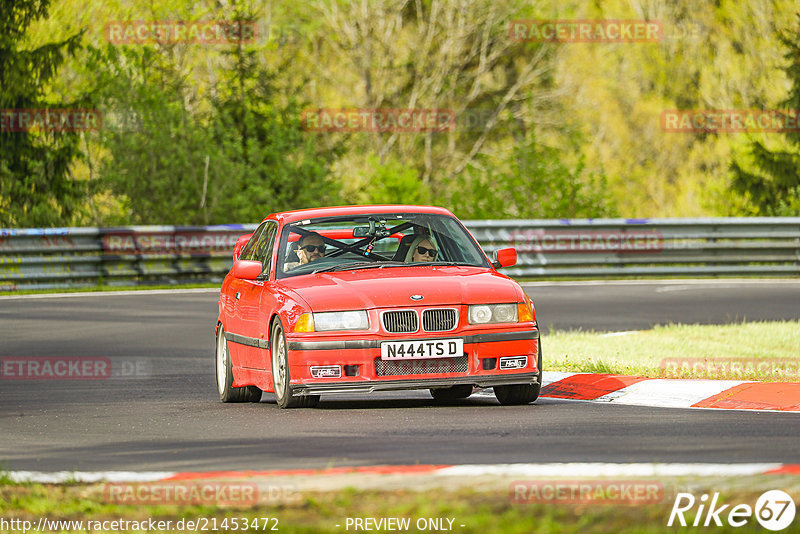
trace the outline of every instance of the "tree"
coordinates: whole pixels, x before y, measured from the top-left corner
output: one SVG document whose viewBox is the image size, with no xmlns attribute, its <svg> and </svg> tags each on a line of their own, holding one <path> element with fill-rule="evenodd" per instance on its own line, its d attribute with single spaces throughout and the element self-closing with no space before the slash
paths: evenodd
<svg viewBox="0 0 800 534">
<path fill-rule="evenodd" d="M 252 45 L 239 38 L 213 59 L 218 62 L 219 76 L 202 96 L 192 91 L 190 74 L 180 69 L 178 46 L 108 47 L 94 52 L 99 90 L 111 119 L 103 130 L 101 139 L 107 153 L 100 170 L 102 183 L 116 196 L 123 199 L 125 212 L 113 224 L 214 224 L 235 221 L 258 221 L 270 212 L 335 203 L 338 198 L 338 187 L 327 178 L 330 163 L 337 155 L 336 148 L 322 152 L 300 126 L 301 103 L 293 96 L 297 88 L 281 86 L 276 73 L 261 63 L 259 45 Z M 246 12 L 234 12 L 229 24 L 250 19 Z"/>
<path fill-rule="evenodd" d="M 445 193 L 444 187 L 450 177 L 461 174 L 478 155 L 493 151 L 493 143 L 532 121 L 531 117 L 552 101 L 552 46 L 545 44 L 519 42 L 509 38 L 508 30 L 511 20 L 529 17 L 534 13 L 528 4 L 514 0 L 484 0 L 469 2 L 458 0 L 393 1 L 386 0 L 343 2 L 339 0 L 317 0 L 314 5 L 326 35 L 311 58 L 313 71 L 337 92 L 336 98 L 347 108 L 386 109 L 434 109 L 451 111 L 455 117 L 454 125 L 446 131 L 404 132 L 374 132 L 350 138 L 349 146 L 363 161 L 375 153 L 383 165 L 393 159 L 415 167 L 421 182 L 434 199 Z M 371 168 L 369 161 L 361 167 Z"/>
<path fill-rule="evenodd" d="M 783 133 L 784 147 L 770 149 L 760 140 L 753 140 L 749 153 L 753 165 L 750 169 L 735 160 L 731 163 L 734 189 L 749 199 L 757 215 L 776 216 L 774 215 L 795 216 L 800 215 L 800 130 L 797 125 L 800 114 L 800 13 L 797 13 L 798 25 L 794 30 L 784 31 L 779 34 L 779 40 L 787 49 L 785 57 L 789 64 L 784 69 L 791 82 L 791 86 L 788 96 L 781 104 L 787 119 L 791 119 L 796 128 Z"/>
<path fill-rule="evenodd" d="M 585 171 L 583 161 L 578 161 L 574 168 L 567 167 L 559 151 L 538 142 L 531 134 L 514 146 L 508 167 L 503 169 L 504 162 L 490 162 L 488 156 L 476 157 L 476 167 L 471 167 L 465 175 L 454 178 L 448 189 L 452 192 L 448 202 L 458 213 L 459 217 L 470 219 L 516 218 L 592 218 L 614 216 L 618 214 L 604 176 L 596 176 Z M 472 199 L 469 204 L 461 202 L 462 197 Z"/>
<path fill-rule="evenodd" d="M 214 141 L 224 150 L 225 174 L 216 177 L 224 181 L 225 193 L 217 196 L 213 202 L 229 220 L 256 220 L 271 212 L 333 204 L 339 199 L 339 185 L 328 178 L 330 166 L 341 151 L 337 143 L 323 150 L 319 148 L 314 138 L 302 129 L 300 118 L 304 104 L 294 95 L 300 91 L 298 87 L 280 85 L 278 73 L 292 68 L 289 61 L 271 70 L 259 61 L 260 49 L 247 45 L 240 40 L 225 52 L 228 65 L 215 89 L 216 96 L 212 99 Z M 240 5 L 233 22 L 253 19 L 255 14 Z"/>
<path fill-rule="evenodd" d="M 86 183 L 72 179 L 70 165 L 82 155 L 79 148 L 80 134 L 74 129 L 27 128 L 15 119 L 21 110 L 74 109 L 91 107 L 87 94 L 72 101 L 59 101 L 47 96 L 49 86 L 67 57 L 73 57 L 80 46 L 83 32 L 79 32 L 59 42 L 48 43 L 31 49 L 22 48 L 27 29 L 36 20 L 47 17 L 50 0 L 3 0 L 0 4 L 0 116 L 0 226 L 52 226 L 69 224 L 85 199 Z"/>
<path fill-rule="evenodd" d="M 207 191 L 207 177 L 220 163 L 219 149 L 215 146 L 210 132 L 193 111 L 195 104 L 188 96 L 185 80 L 169 61 L 168 56 L 149 47 L 117 47 L 109 45 L 104 49 L 91 49 L 92 70 L 96 73 L 97 91 L 106 110 L 107 119 L 98 138 L 106 153 L 99 168 L 100 184 L 122 200 L 123 212 L 101 224 L 205 224 L 210 217 L 204 197 L 204 183 Z"/>
</svg>

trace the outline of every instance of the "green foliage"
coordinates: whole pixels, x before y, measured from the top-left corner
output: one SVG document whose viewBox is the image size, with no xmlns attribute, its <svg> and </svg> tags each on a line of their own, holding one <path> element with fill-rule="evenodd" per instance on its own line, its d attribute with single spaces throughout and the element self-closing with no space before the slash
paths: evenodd
<svg viewBox="0 0 800 534">
<path fill-rule="evenodd" d="M 731 165 L 734 189 L 746 197 L 754 208 L 755 215 L 780 216 L 800 216 L 800 131 L 794 130 L 783 134 L 784 140 L 783 147 L 770 149 L 760 140 L 753 141 L 750 148 L 750 162 L 744 163 L 734 160 Z M 792 84 L 787 98 L 782 104 L 783 108 L 792 115 L 796 124 L 800 110 L 800 13 L 797 13 L 797 26 L 791 31 L 782 32 L 779 36 L 779 40 L 787 49 L 785 56 L 787 63 L 785 70 Z"/>
<path fill-rule="evenodd" d="M 302 130 L 300 119 L 303 106 L 294 95 L 296 88 L 291 87 L 282 94 L 278 87 L 277 74 L 259 64 L 256 51 L 239 45 L 228 51 L 231 64 L 228 74 L 217 88 L 218 97 L 213 101 L 214 117 L 212 124 L 214 139 L 227 157 L 223 165 L 227 172 L 217 178 L 227 180 L 225 194 L 219 196 L 217 204 L 221 209 L 219 216 L 241 220 L 259 219 L 271 212 L 338 203 L 339 186 L 328 179 L 329 166 L 340 150 L 335 145 L 326 151 L 318 150 L 313 138 Z M 218 217 L 221 223 L 227 219 Z"/>
<path fill-rule="evenodd" d="M 160 224 L 204 224 L 253 221 L 272 211 L 345 202 L 438 203 L 468 218 L 798 214 L 799 134 L 765 133 L 751 139 L 742 134 L 664 132 L 659 124 L 660 112 L 670 109 L 800 109 L 800 67 L 797 32 L 781 32 L 798 9 L 794 0 L 631 2 L 627 0 L 526 2 L 522 0 L 441 0 L 398 4 L 390 0 L 289 2 L 163 0 L 147 3 L 62 0 L 51 10 L 45 0 L 6 0 L 0 7 L 0 109 L 51 107 L 98 107 L 104 116 L 101 132 L 0 132 L 0 226 Z M 660 21 L 664 36 L 658 43 L 528 43 L 509 39 L 509 23 L 516 19 L 640 19 Z M 307 132 L 298 118 L 306 108 L 450 109 L 456 116 L 455 127 L 443 132 Z M 108 45 L 104 25 L 112 20 L 253 20 L 261 36 L 254 42 Z"/>
<path fill-rule="evenodd" d="M 79 144 L 80 136 L 76 131 L 50 131 L 39 129 L 18 131 L 7 114 L 0 129 L 0 227 L 13 226 L 55 226 L 69 223 L 85 198 L 86 184 L 72 179 L 69 165 L 80 156 Z M 33 48 L 25 48 L 25 35 L 28 27 L 37 20 L 47 17 L 50 0 L 4 0 L 0 5 L 0 110 L 12 116 L 20 110 L 63 109 L 89 108 L 89 97 L 85 95 L 69 101 L 48 97 L 48 89 L 67 56 L 74 56 L 79 48 L 82 37 L 81 31 L 59 42 L 52 42 Z"/>
<path fill-rule="evenodd" d="M 116 195 L 125 198 L 127 211 L 113 223 L 211 224 L 258 220 L 270 212 L 333 203 L 337 197 L 337 185 L 326 179 L 329 164 L 337 151 L 320 152 L 301 128 L 299 118 L 301 107 L 294 97 L 281 94 L 276 85 L 275 75 L 257 62 L 255 51 L 234 45 L 228 54 L 229 67 L 214 89 L 215 98 L 208 102 L 196 102 L 185 79 L 168 57 L 149 47 L 109 47 L 93 50 L 105 103 L 117 120 L 104 130 L 100 143 L 109 150 L 101 169 L 102 183 Z M 197 111 L 205 105 L 210 109 L 205 112 Z"/>
<path fill-rule="evenodd" d="M 154 222 L 182 224 L 197 223 L 204 176 L 204 162 L 208 147 L 212 146 L 211 135 L 191 115 L 183 99 L 183 82 L 158 53 L 148 47 L 139 48 L 107 46 L 104 50 L 92 49 L 91 68 L 97 74 L 98 90 L 107 116 L 99 141 L 108 152 L 99 169 L 101 178 L 97 188 L 109 188 L 113 193 L 124 199 L 125 213 L 118 214 L 116 220 L 105 221 L 106 224 L 145 224 Z"/>
<path fill-rule="evenodd" d="M 503 170 L 486 157 L 478 158 L 483 168 L 473 167 L 464 176 L 456 178 L 450 189 L 449 205 L 462 217 L 472 219 L 509 218 L 555 218 L 600 217 L 616 215 L 615 207 L 607 189 L 605 177 L 587 173 L 582 159 L 572 168 L 568 168 L 560 154 L 556 149 L 538 143 L 533 135 L 528 135 L 521 143 L 515 146 L 508 170 Z M 462 203 L 461 198 L 472 199 L 471 203 Z"/>
<path fill-rule="evenodd" d="M 365 195 L 365 202 L 372 204 L 428 204 L 430 200 L 430 192 L 420 179 L 417 170 L 403 165 L 395 160 L 391 160 L 384 164 L 380 163 L 376 156 L 371 156 L 368 160 L 369 180 Z"/>
</svg>

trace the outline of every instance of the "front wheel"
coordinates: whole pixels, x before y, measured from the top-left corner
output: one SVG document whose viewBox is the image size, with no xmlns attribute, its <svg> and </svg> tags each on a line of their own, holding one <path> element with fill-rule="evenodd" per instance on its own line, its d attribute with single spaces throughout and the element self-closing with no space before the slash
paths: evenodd
<svg viewBox="0 0 800 534">
<path fill-rule="evenodd" d="M 276 320 L 272 328 L 271 341 L 271 366 L 274 392 L 277 403 L 280 408 L 315 407 L 319 401 L 319 395 L 297 396 L 293 395 L 290 383 L 290 375 L 287 345 L 285 337 L 280 321 Z"/>
<path fill-rule="evenodd" d="M 537 400 L 540 394 L 543 374 L 542 369 L 542 361 L 541 340 L 539 339 L 537 343 L 538 358 L 537 356 L 538 375 L 537 384 L 518 384 L 494 387 L 494 392 L 497 399 L 502 405 L 522 405 L 529 404 Z"/>
<path fill-rule="evenodd" d="M 223 402 L 259 402 L 262 395 L 262 390 L 255 386 L 233 387 L 232 368 L 229 352 L 224 330 L 221 325 L 218 330 L 216 346 L 216 377 L 220 399 Z"/>
</svg>

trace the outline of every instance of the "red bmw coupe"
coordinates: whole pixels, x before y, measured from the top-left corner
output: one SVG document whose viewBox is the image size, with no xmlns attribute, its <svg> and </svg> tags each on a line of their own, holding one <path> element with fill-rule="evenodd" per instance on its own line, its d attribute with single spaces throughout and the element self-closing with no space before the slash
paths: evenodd
<svg viewBox="0 0 800 534">
<path fill-rule="evenodd" d="M 395 205 L 335 207 L 276 213 L 265 218 L 254 233 L 240 238 L 234 251 L 234 262 L 221 287 L 216 333 L 216 378 L 222 402 L 259 402 L 263 391 L 273 392 L 280 408 L 315 406 L 322 395 L 393 390 L 429 389 L 434 400 L 444 402 L 468 397 L 475 387 L 492 387 L 500 404 L 509 405 L 535 402 L 540 392 L 542 360 L 535 312 L 532 302 L 516 282 L 496 270 L 516 263 L 515 249 L 497 249 L 491 262 L 463 224 L 445 208 Z"/>
</svg>

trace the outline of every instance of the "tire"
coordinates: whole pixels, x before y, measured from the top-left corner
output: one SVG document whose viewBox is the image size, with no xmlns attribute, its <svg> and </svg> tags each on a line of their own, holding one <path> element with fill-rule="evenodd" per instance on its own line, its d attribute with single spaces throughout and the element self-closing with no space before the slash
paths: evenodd
<svg viewBox="0 0 800 534">
<path fill-rule="evenodd" d="M 457 385 L 445 388 L 430 389 L 430 392 L 434 400 L 438 403 L 448 403 L 469 397 L 473 391 L 473 386 L 469 384 L 465 385 Z"/>
<path fill-rule="evenodd" d="M 287 346 L 285 337 L 280 320 L 276 319 L 272 327 L 270 348 L 273 385 L 274 392 L 277 403 L 280 408 L 313 408 L 318 404 L 320 395 L 294 396 L 290 383 L 290 375 Z"/>
<path fill-rule="evenodd" d="M 221 402 L 259 402 L 262 395 L 262 390 L 255 386 L 233 387 L 232 366 L 227 341 L 224 334 L 224 330 L 221 325 L 218 330 L 216 342 L 215 360 L 216 366 L 216 379 Z"/>
<path fill-rule="evenodd" d="M 542 378 L 542 362 L 541 339 L 537 342 L 538 350 L 538 355 L 537 359 L 538 375 L 536 384 L 518 384 L 494 387 L 494 392 L 497 399 L 501 405 L 524 405 L 529 404 L 537 400 L 540 394 Z"/>
</svg>

